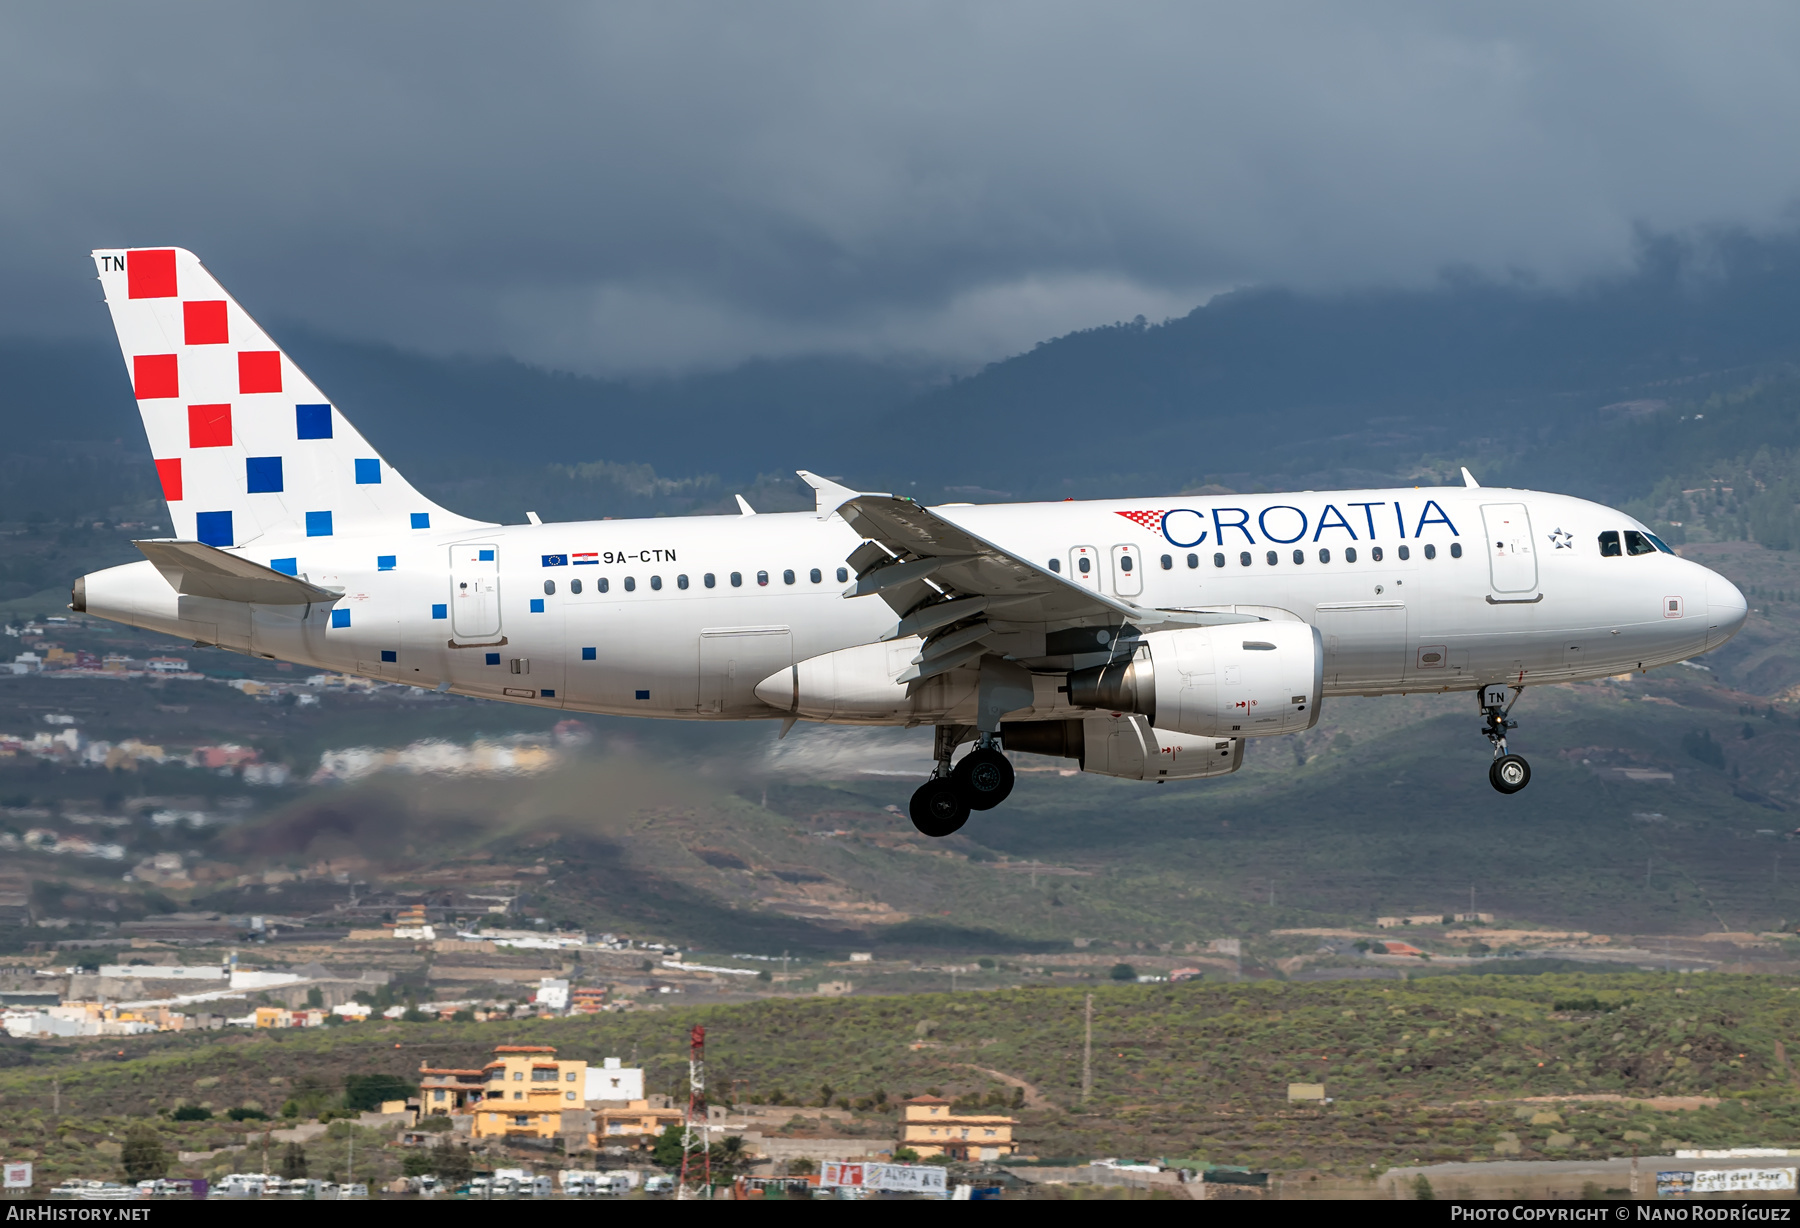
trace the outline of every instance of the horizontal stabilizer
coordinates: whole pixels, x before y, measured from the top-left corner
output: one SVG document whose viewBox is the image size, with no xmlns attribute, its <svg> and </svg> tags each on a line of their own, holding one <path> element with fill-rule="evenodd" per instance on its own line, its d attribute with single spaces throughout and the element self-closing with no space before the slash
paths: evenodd
<svg viewBox="0 0 1800 1228">
<path fill-rule="evenodd" d="M 291 605 L 334 602 L 343 595 L 200 542 L 168 540 L 144 540 L 133 542 L 179 594 L 243 603 L 271 605 Z"/>
</svg>

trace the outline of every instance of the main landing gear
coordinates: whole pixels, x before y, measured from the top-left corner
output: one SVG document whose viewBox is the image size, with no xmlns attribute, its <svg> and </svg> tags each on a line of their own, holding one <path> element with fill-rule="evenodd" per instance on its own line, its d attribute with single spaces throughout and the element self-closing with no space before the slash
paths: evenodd
<svg viewBox="0 0 1800 1228">
<path fill-rule="evenodd" d="M 1478 695 L 1484 721 L 1483 734 L 1492 744 L 1494 757 L 1489 772 L 1490 784 L 1502 794 L 1514 794 L 1525 788 L 1531 777 L 1529 764 L 1522 756 L 1509 752 L 1507 745 L 1507 731 L 1517 727 L 1517 723 L 1508 719 L 1511 709 L 1523 692 L 1523 687 L 1514 687 L 1512 697 L 1508 698 L 1506 685 L 1483 687 Z"/>
<path fill-rule="evenodd" d="M 951 835 L 965 824 L 972 811 L 993 809 L 1011 793 L 1015 780 L 1015 773 L 993 734 L 979 734 L 976 747 L 952 768 L 950 762 L 956 746 L 966 737 L 965 727 L 941 726 L 937 729 L 936 750 L 937 766 L 932 775 L 912 796 L 909 814 L 917 830 L 933 838 Z"/>
</svg>

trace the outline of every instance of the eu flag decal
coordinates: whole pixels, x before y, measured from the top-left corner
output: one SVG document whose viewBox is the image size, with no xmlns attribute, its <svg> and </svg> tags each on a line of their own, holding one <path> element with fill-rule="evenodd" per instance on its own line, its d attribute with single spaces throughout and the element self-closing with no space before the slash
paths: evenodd
<svg viewBox="0 0 1800 1228">
<path fill-rule="evenodd" d="M 565 554 L 542 555 L 542 567 L 557 567 L 569 565 L 569 557 Z"/>
<path fill-rule="evenodd" d="M 576 552 L 570 556 L 573 565 L 598 565 L 599 557 L 597 552 Z"/>
</svg>

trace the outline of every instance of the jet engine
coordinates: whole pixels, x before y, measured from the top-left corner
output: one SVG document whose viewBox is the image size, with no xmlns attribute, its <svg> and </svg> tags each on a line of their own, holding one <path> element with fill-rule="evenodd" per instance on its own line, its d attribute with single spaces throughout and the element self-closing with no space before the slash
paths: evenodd
<svg viewBox="0 0 1800 1228">
<path fill-rule="evenodd" d="M 1076 707 L 1142 715 L 1159 729 L 1205 737 L 1240 738 L 1296 733 L 1311 728 L 1318 719 L 1323 683 L 1323 648 L 1317 629 L 1303 622 L 1272 621 L 1153 632 L 1143 636 L 1128 656 L 1105 665 L 1075 671 L 1068 674 L 1068 699 Z"/>
<path fill-rule="evenodd" d="M 1195 779 L 1229 774 L 1241 767 L 1245 745 L 1240 738 L 1197 737 L 1156 728 L 1143 716 L 1094 715 L 1076 719 L 1006 722 L 1000 727 L 1004 749 L 1077 759 L 1083 771 L 1136 780 Z"/>
</svg>

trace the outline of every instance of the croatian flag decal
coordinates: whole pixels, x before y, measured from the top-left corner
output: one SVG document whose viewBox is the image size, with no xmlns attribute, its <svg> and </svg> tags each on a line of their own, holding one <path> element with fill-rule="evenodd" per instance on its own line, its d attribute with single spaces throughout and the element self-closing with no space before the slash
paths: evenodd
<svg viewBox="0 0 1800 1228">
<path fill-rule="evenodd" d="M 574 565 L 598 565 L 599 559 L 597 552 L 576 552 L 569 557 Z"/>
<path fill-rule="evenodd" d="M 564 554 L 553 554 L 542 556 L 542 567 L 556 567 L 568 565 L 569 557 Z"/>
</svg>

